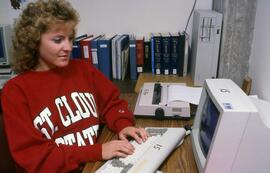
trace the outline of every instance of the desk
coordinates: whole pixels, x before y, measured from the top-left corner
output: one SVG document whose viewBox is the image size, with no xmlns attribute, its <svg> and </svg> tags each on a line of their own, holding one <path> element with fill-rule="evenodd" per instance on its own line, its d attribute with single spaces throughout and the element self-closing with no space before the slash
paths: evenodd
<svg viewBox="0 0 270 173">
<path fill-rule="evenodd" d="M 163 164 L 160 166 L 159 170 L 163 171 L 163 173 L 198 173 L 198 172 L 193 154 L 192 149 L 191 139 L 190 136 L 187 136 L 184 141 L 182 145 L 180 146 L 170 154 Z M 145 119 L 136 119 L 136 126 L 139 127 L 155 126 L 156 127 L 183 127 L 183 126 L 188 124 L 192 124 L 193 120 L 194 119 L 186 120 L 165 120 L 159 121 L 161 120 Z M 113 133 L 106 127 L 105 126 L 98 140 L 100 142 L 104 142 L 112 140 L 117 138 L 117 136 Z M 130 103 L 129 108 L 130 110 L 134 110 L 135 105 L 137 96 L 137 94 L 133 93 L 129 93 L 127 94 L 122 94 L 121 97 L 122 98 L 126 100 Z M 101 166 L 104 162 L 97 162 L 93 163 L 87 163 L 84 168 L 83 173 L 91 173 L 93 172 Z"/>
</svg>

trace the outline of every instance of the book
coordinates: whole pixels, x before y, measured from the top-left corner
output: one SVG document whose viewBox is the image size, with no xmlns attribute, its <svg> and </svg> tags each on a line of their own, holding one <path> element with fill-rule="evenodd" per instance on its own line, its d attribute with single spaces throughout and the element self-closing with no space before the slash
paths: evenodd
<svg viewBox="0 0 270 173">
<path fill-rule="evenodd" d="M 81 54 L 80 41 L 81 40 L 87 37 L 87 34 L 84 34 L 75 38 L 72 44 L 72 49 L 71 58 L 75 59 L 77 58 L 81 58 L 82 56 Z"/>
<path fill-rule="evenodd" d="M 151 47 L 150 40 L 150 36 L 144 36 L 144 62 L 143 71 L 146 72 L 151 72 Z"/>
<path fill-rule="evenodd" d="M 152 61 L 151 60 L 152 64 L 152 73 L 160 75 L 162 71 L 162 56 L 161 52 L 162 48 L 161 41 L 162 38 L 160 33 L 152 33 L 151 42 L 151 53 L 152 53 L 151 57 Z"/>
<path fill-rule="evenodd" d="M 171 69 L 171 62 L 170 45 L 171 44 L 170 35 L 169 33 L 161 33 L 162 38 L 161 39 L 162 43 L 161 44 L 162 48 L 161 53 L 162 51 L 162 63 L 163 69 L 162 67 L 163 72 L 163 74 L 168 75 L 169 75 L 172 70 Z"/>
<path fill-rule="evenodd" d="M 171 69 L 171 74 L 179 74 L 179 68 L 180 64 L 179 66 L 180 52 L 180 38 L 179 33 L 170 33 L 170 38 L 171 42 L 170 46 L 171 58 L 171 65 L 170 63 Z"/>
<path fill-rule="evenodd" d="M 179 54 L 178 71 L 178 75 L 181 76 L 185 76 L 187 75 L 188 61 L 188 35 L 186 33 L 182 32 L 183 33 L 179 33 Z"/>
<path fill-rule="evenodd" d="M 117 53 L 117 46 L 116 44 L 117 40 L 121 38 L 121 35 L 116 35 L 112 40 L 111 46 L 112 58 L 112 77 L 113 79 L 117 79 L 117 65 L 116 63 L 117 59 L 116 61 Z"/>
<path fill-rule="evenodd" d="M 137 71 L 138 73 L 142 73 L 143 72 L 144 60 L 144 38 L 139 36 L 140 37 L 136 37 L 136 53 L 137 67 Z"/>
<path fill-rule="evenodd" d="M 189 35 L 187 33 L 183 33 L 185 36 L 185 42 L 184 57 L 184 65 L 183 72 L 183 76 L 187 76 L 188 72 L 189 55 Z"/>
<path fill-rule="evenodd" d="M 100 71 L 109 79 L 113 78 L 112 77 L 112 70 L 111 53 L 111 41 L 115 35 L 107 35 L 97 40 L 98 46 L 98 66 Z"/>
<path fill-rule="evenodd" d="M 98 60 L 98 40 L 104 37 L 106 35 L 102 34 L 104 35 L 99 35 L 101 36 L 95 38 L 91 41 L 91 45 L 92 61 L 94 66 L 98 69 L 99 69 Z"/>
<path fill-rule="evenodd" d="M 121 77 L 121 80 L 124 80 L 126 78 L 129 68 L 129 38 L 128 41 L 126 45 L 121 54 L 121 60 L 122 58 L 121 62 L 122 70 L 121 75 L 122 73 Z"/>
<path fill-rule="evenodd" d="M 130 79 L 133 80 L 137 80 L 137 65 L 136 50 L 136 39 L 134 35 L 130 35 L 129 46 L 130 52 L 129 50 L 130 60 Z"/>
<path fill-rule="evenodd" d="M 128 35 L 124 34 L 116 41 L 116 79 L 120 80 L 124 78 L 122 77 L 125 77 L 125 74 L 122 74 L 124 70 L 124 68 L 127 68 L 127 64 L 124 63 L 126 62 L 124 58 L 128 58 L 125 56 L 127 53 L 127 49 L 129 49 L 129 39 Z"/>
<path fill-rule="evenodd" d="M 95 38 L 95 37 L 92 36 L 94 35 L 89 35 L 91 36 L 88 36 L 85 38 L 81 40 L 80 41 L 81 57 L 88 60 L 91 64 L 93 64 L 92 61 L 91 45 L 91 40 Z"/>
</svg>

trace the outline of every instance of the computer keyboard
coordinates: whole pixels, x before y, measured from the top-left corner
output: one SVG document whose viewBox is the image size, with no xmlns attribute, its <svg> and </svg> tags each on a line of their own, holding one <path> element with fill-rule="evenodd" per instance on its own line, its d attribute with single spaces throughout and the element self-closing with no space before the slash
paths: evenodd
<svg viewBox="0 0 270 173">
<path fill-rule="evenodd" d="M 135 141 L 129 142 L 134 146 L 135 150 L 133 154 L 128 156 L 125 158 L 116 158 L 109 160 L 101 167 L 95 172 L 98 173 L 139 173 L 148 173 L 155 172 L 162 163 L 167 157 L 183 140 L 186 134 L 185 128 L 175 128 L 153 127 L 149 127 L 145 129 L 150 135 L 145 143 L 139 144 Z"/>
</svg>

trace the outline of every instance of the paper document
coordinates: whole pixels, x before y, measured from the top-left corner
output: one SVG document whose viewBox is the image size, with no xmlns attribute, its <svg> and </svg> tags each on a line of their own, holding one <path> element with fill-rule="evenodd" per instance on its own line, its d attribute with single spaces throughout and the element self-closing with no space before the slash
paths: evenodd
<svg viewBox="0 0 270 173">
<path fill-rule="evenodd" d="M 175 101 L 181 101 L 188 102 L 192 104 L 198 105 L 199 103 L 200 98 L 202 90 L 202 87 L 190 87 L 182 85 L 169 85 L 168 88 L 168 102 Z"/>
</svg>

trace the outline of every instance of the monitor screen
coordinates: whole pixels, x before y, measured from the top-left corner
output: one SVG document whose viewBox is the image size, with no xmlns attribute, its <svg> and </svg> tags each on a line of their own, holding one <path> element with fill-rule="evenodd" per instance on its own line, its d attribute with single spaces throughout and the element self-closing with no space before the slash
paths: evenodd
<svg viewBox="0 0 270 173">
<path fill-rule="evenodd" d="M 5 66 L 9 66 L 10 64 L 11 53 L 12 43 L 12 30 L 11 25 L 6 25 L 0 24 L 0 65 L 1 67 Z"/>
<path fill-rule="evenodd" d="M 199 140 L 201 148 L 205 157 L 207 157 L 207 156 L 215 130 L 218 120 L 219 116 L 219 112 L 218 110 L 211 99 L 210 98 L 206 92 L 206 99 L 203 106 L 202 112 L 200 125 L 199 132 Z"/>
</svg>

